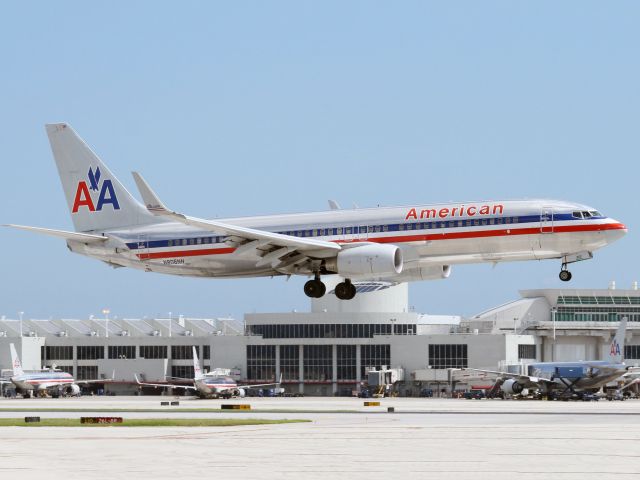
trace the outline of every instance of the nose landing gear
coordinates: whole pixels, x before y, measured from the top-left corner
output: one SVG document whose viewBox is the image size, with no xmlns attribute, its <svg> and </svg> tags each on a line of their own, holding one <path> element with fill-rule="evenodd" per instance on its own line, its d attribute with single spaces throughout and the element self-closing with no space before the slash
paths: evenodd
<svg viewBox="0 0 640 480">
<path fill-rule="evenodd" d="M 566 263 L 562 265 L 562 268 L 559 274 L 559 277 L 561 281 L 566 282 L 570 281 L 572 277 L 572 276 L 571 272 L 567 269 L 567 265 Z"/>
</svg>

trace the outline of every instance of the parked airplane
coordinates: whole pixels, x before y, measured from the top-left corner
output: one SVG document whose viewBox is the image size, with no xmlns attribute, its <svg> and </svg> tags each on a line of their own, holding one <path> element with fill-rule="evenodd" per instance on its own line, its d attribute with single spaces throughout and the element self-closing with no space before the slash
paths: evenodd
<svg viewBox="0 0 640 480">
<path fill-rule="evenodd" d="M 12 361 L 13 375 L 10 379 L 15 386 L 16 391 L 27 397 L 34 395 L 39 396 L 80 396 L 80 388 L 78 383 L 94 383 L 98 382 L 102 383 L 106 380 L 92 380 L 76 381 L 71 374 L 58 370 L 52 369 L 29 373 L 24 373 L 20 360 L 13 343 L 10 343 L 10 349 Z"/>
<path fill-rule="evenodd" d="M 221 375 L 214 371 L 203 374 L 199 362 L 195 345 L 193 351 L 194 374 L 193 385 L 187 385 L 171 383 L 152 383 L 140 382 L 136 374 L 136 381 L 139 385 L 172 388 L 181 388 L 187 390 L 194 390 L 202 398 L 230 398 L 234 396 L 241 397 L 245 397 L 247 389 L 271 386 L 279 386 L 280 382 L 269 383 L 265 384 L 238 385 L 234 379 L 227 375 Z"/>
<path fill-rule="evenodd" d="M 314 276 L 303 286 L 306 296 L 322 297 L 326 291 L 321 275 L 337 274 L 345 279 L 336 286 L 335 295 L 342 300 L 352 299 L 356 292 L 351 280 L 386 280 L 400 282 L 447 278 L 453 264 L 551 259 L 561 259 L 560 280 L 571 280 L 568 264 L 592 258 L 594 251 L 622 237 L 628 231 L 625 225 L 588 206 L 557 200 L 490 201 L 346 210 L 337 208 L 322 212 L 207 220 L 180 214 L 166 207 L 138 173 L 133 174 L 145 206 L 136 201 L 111 172 L 66 123 L 46 125 L 49 138 L 76 232 L 17 225 L 10 226 L 63 238 L 71 251 L 101 260 L 114 267 L 129 267 L 170 274 L 221 278 L 290 275 Z"/>
<path fill-rule="evenodd" d="M 623 360 L 625 335 L 627 320 L 625 316 L 620 322 L 617 332 L 611 343 L 607 359 L 603 361 L 547 362 L 532 363 L 528 365 L 528 375 L 515 374 L 504 372 L 470 368 L 462 370 L 467 370 L 495 375 L 497 379 L 495 388 L 500 388 L 505 394 L 520 394 L 526 389 L 534 389 L 545 395 L 557 395 L 561 397 L 569 395 L 581 395 L 586 392 L 595 392 L 605 385 L 622 377 L 632 368 L 624 364 Z"/>
</svg>

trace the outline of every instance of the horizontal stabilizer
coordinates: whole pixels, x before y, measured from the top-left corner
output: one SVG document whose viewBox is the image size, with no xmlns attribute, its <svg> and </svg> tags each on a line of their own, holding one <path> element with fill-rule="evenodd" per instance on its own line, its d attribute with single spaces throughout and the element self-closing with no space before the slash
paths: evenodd
<svg viewBox="0 0 640 480">
<path fill-rule="evenodd" d="M 81 233 L 37 227 L 11 224 L 5 224 L 4 226 L 38 233 L 74 241 L 85 243 L 97 243 L 106 241 L 109 237 L 104 236 Z"/>
</svg>

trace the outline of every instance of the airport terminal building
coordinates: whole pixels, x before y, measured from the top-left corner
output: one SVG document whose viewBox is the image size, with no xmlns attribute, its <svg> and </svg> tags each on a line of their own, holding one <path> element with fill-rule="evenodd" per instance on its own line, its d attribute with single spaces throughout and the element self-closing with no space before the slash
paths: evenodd
<svg viewBox="0 0 640 480">
<path fill-rule="evenodd" d="M 545 289 L 520 291 L 521 298 L 470 317 L 428 315 L 409 311 L 407 284 L 364 282 L 357 284 L 358 294 L 353 301 L 340 301 L 334 296 L 330 283 L 326 297 L 311 300 L 311 312 L 246 314 L 243 323 L 229 318 L 199 319 L 181 317 L 132 319 L 101 318 L 46 320 L 0 318 L 0 366 L 5 376 L 9 375 L 11 363 L 8 344 L 15 343 L 25 370 L 55 366 L 74 375 L 76 379 L 105 379 L 105 383 L 94 387 L 116 394 L 132 394 L 140 391 L 135 375 L 148 382 L 161 382 L 170 377 L 193 378 L 192 346 L 196 346 L 203 369 L 230 368 L 237 380 L 248 383 L 267 383 L 281 377 L 287 392 L 309 395 L 348 395 L 360 389 L 369 369 L 387 366 L 402 370 L 404 379 L 395 386 L 401 395 L 417 395 L 425 387 L 437 392 L 468 388 L 472 382 L 451 384 L 450 369 L 469 367 L 515 371 L 534 361 L 598 360 L 604 357 L 619 320 L 625 316 L 629 319 L 625 348 L 626 364 L 640 364 L 640 295 L 637 285 L 628 290 L 611 288 L 596 290 Z M 161 393 L 147 387 L 143 393 Z"/>
</svg>

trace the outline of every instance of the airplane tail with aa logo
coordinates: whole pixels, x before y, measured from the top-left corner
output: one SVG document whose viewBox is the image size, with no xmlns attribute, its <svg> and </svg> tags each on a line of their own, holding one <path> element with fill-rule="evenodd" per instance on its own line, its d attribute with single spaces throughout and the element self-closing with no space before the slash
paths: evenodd
<svg viewBox="0 0 640 480">
<path fill-rule="evenodd" d="M 150 214 L 125 188 L 98 157 L 67 123 L 46 124 L 46 129 L 76 232 L 98 232 L 115 228 L 158 223 L 158 218 Z"/>
<path fill-rule="evenodd" d="M 14 345 L 12 342 L 10 345 L 11 358 L 12 362 L 13 375 L 15 376 L 19 376 L 24 374 L 21 363 Z"/>
<path fill-rule="evenodd" d="M 627 321 L 627 317 L 623 317 L 620 322 L 617 332 L 612 341 L 610 345 L 610 349 L 608 357 L 610 363 L 615 364 L 619 364 L 623 362 L 624 358 L 624 347 Z"/>
</svg>

